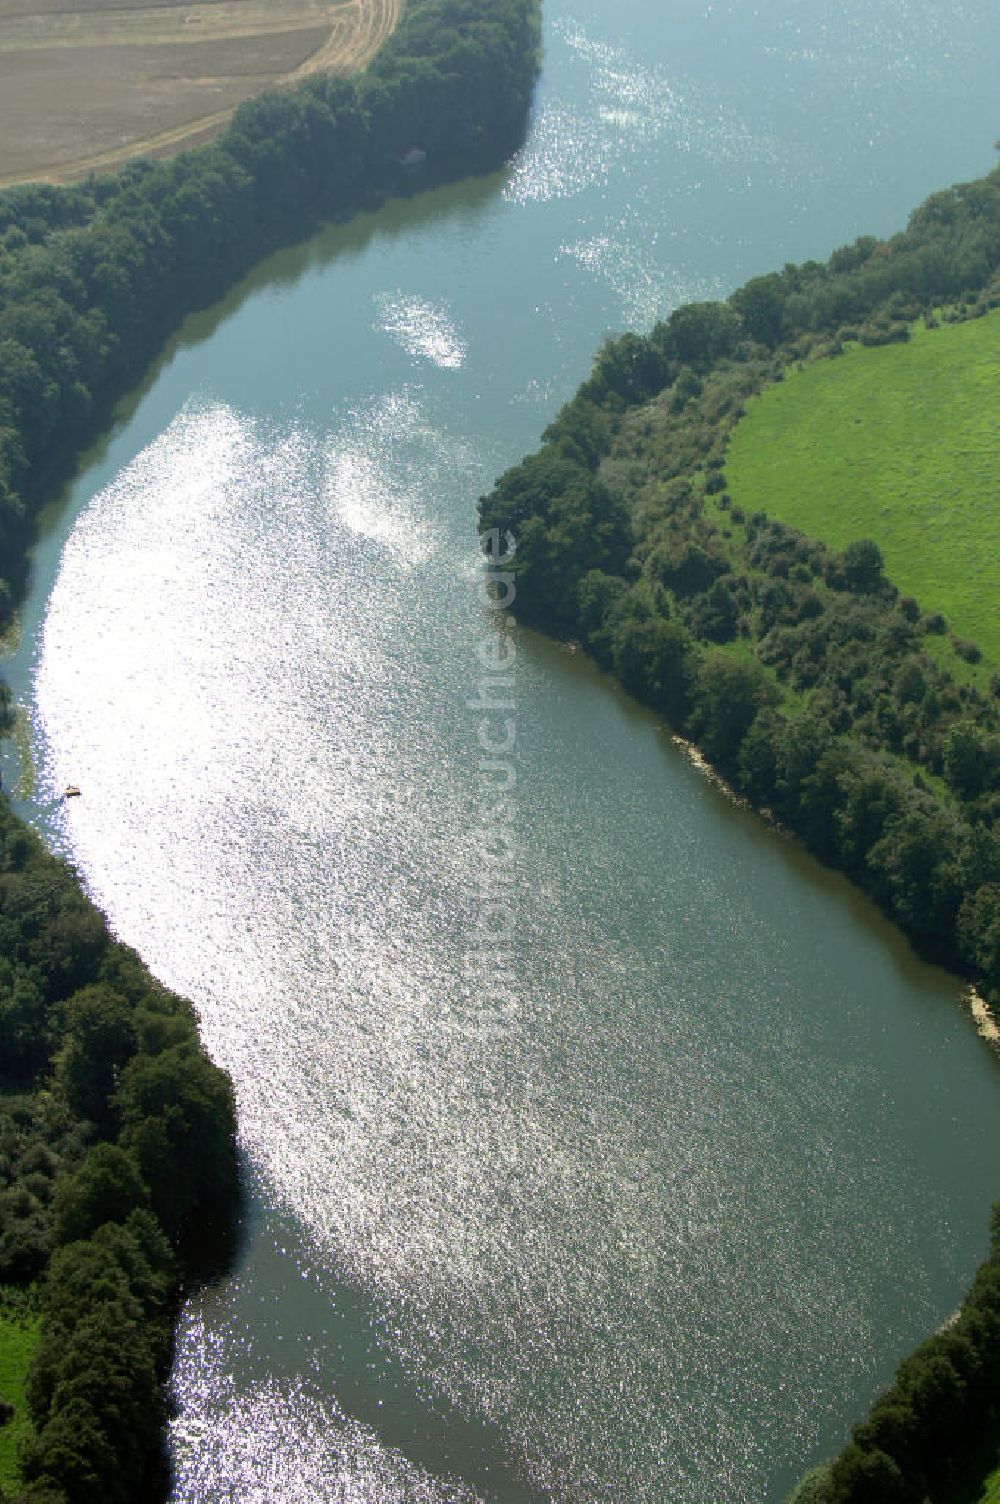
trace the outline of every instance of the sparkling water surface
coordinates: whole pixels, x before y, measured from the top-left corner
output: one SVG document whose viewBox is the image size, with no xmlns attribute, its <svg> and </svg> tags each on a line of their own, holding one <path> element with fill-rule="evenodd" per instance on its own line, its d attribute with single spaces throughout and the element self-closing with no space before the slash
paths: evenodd
<svg viewBox="0 0 1000 1504">
<path fill-rule="evenodd" d="M 249 1191 L 244 1246 L 234 1274 L 187 1303 L 175 1356 L 174 1503 L 485 1500 L 715 1504 L 780 1499 L 804 1467 L 833 1450 L 904 1351 L 948 1316 L 984 1250 L 1000 1111 L 996 1066 L 957 1005 L 958 983 L 918 962 L 864 901 L 709 787 L 658 727 L 582 659 L 491 615 L 480 585 L 473 502 L 498 472 L 533 445 L 608 331 L 646 325 L 682 300 L 723 294 L 748 275 L 899 224 L 924 193 L 990 165 L 1000 18 L 989 4 L 556 1 L 546 8 L 546 65 L 528 143 L 505 173 L 386 208 L 273 259 L 215 310 L 191 321 L 50 518 L 13 681 L 32 708 L 40 787 L 31 815 L 72 858 L 117 931 L 198 1007 L 208 1047 L 236 1082 Z M 514 792 L 479 764 L 480 646 L 502 633 L 516 645 Z M 84 798 L 56 803 L 69 780 Z M 487 897 L 500 930 L 483 931 Z"/>
</svg>

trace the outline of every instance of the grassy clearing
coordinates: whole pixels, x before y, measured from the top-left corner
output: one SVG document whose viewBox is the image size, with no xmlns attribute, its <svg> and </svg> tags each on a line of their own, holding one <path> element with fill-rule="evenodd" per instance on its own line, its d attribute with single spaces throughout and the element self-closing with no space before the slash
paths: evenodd
<svg viewBox="0 0 1000 1504">
<path fill-rule="evenodd" d="M 1000 663 L 1000 613 L 996 608 L 996 561 L 1000 553 L 1000 446 L 996 442 L 995 413 L 1000 390 L 1000 312 L 978 320 L 931 330 L 917 327 L 909 344 L 870 348 L 849 345 L 842 356 L 789 372 L 785 380 L 750 402 L 730 441 L 726 479 L 734 501 L 749 513 L 760 510 L 838 548 L 860 537 L 874 537 L 886 556 L 888 573 L 903 592 L 915 596 L 925 610 L 943 612 L 951 633 L 978 643 L 986 657 Z M 960 679 L 984 680 L 986 669 L 969 670 L 939 638 L 934 647 Z"/>
<path fill-rule="evenodd" d="M 15 1407 L 15 1416 L 7 1425 L 0 1427 L 0 1491 L 16 1493 L 22 1484 L 16 1460 L 19 1442 L 30 1432 L 24 1396 L 24 1379 L 38 1340 L 39 1320 L 36 1314 L 19 1311 L 0 1304 L 0 1395 Z"/>
<path fill-rule="evenodd" d="M 981 1504 L 1000 1504 L 1000 1466 L 986 1480 L 982 1497 Z"/>
</svg>

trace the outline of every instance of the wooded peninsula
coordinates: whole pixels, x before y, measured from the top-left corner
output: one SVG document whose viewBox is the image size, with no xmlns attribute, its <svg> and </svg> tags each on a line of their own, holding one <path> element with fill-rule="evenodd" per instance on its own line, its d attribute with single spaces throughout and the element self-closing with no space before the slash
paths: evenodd
<svg viewBox="0 0 1000 1504">
<path fill-rule="evenodd" d="M 876 354 L 907 344 L 924 381 L 971 321 L 979 321 L 994 364 L 1000 329 L 1000 170 L 932 196 L 890 240 L 863 238 L 829 257 L 751 280 L 726 301 L 683 306 L 646 336 L 630 334 L 604 345 L 590 376 L 545 432 L 541 449 L 507 472 L 480 502 L 480 532 L 516 543 L 516 612 L 524 623 L 580 644 L 675 732 L 693 741 L 736 792 L 868 893 L 925 954 L 973 978 L 988 1003 L 1000 1004 L 1000 664 L 987 661 L 979 643 L 955 632 L 935 600 L 919 600 L 892 581 L 878 539 L 861 533 L 838 549 L 765 508 L 773 478 L 776 501 L 844 527 L 843 516 L 888 517 L 903 566 L 933 542 L 910 515 L 912 497 L 864 480 L 831 494 L 815 432 L 796 469 L 782 450 L 802 412 L 780 429 L 784 386 L 806 381 L 815 400 L 839 361 L 854 379 L 854 408 L 830 403 L 827 466 L 892 390 Z M 896 1504 L 952 1500 L 964 1469 L 995 1466 L 1000 1386 L 1000 1229 L 994 1214 L 992 1249 L 953 1325 L 910 1356 L 841 1456 L 802 1485 L 798 1504 Z M 944 601 L 960 596 L 962 543 L 984 544 L 992 524 L 985 495 L 950 514 L 933 587 Z M 882 470 L 898 469 L 904 453 L 882 453 Z M 963 401 L 953 361 L 949 400 Z M 995 579 L 985 579 L 986 601 L 995 604 Z M 971 383 L 974 361 L 959 364 Z"/>
</svg>

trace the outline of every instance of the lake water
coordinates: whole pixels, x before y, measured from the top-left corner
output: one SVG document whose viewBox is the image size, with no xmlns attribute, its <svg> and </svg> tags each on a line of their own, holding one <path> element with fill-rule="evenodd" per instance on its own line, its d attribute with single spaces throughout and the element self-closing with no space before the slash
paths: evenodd
<svg viewBox="0 0 1000 1504">
<path fill-rule="evenodd" d="M 191 320 L 49 519 L 12 680 L 31 707 L 40 788 L 27 812 L 75 862 L 118 933 L 198 1006 L 208 1047 L 236 1081 L 249 1192 L 243 1250 L 234 1274 L 185 1307 L 174 1370 L 175 1504 L 486 1500 L 714 1504 L 780 1499 L 805 1467 L 834 1450 L 902 1354 L 950 1314 L 985 1249 L 1000 1117 L 997 1066 L 958 1005 L 958 982 L 923 965 L 859 897 L 706 784 L 655 723 L 577 655 L 496 622 L 481 592 L 473 504 L 497 473 L 533 446 L 608 331 L 646 326 L 680 301 L 722 294 L 750 275 L 898 225 L 925 193 L 991 165 L 1000 14 L 991 2 L 553 0 L 546 8 L 546 65 L 528 144 L 506 173 L 392 206 L 272 259 L 212 312 Z M 480 767 L 481 646 L 505 632 L 514 644 L 514 787 Z M 55 797 L 69 780 L 85 792 L 68 806 Z"/>
</svg>

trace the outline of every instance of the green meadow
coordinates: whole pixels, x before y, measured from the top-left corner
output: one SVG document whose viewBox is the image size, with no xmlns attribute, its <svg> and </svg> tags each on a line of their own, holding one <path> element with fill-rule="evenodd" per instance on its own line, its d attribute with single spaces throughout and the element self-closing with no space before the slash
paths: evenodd
<svg viewBox="0 0 1000 1504">
<path fill-rule="evenodd" d="M 30 1431 L 24 1396 L 24 1379 L 38 1340 L 39 1319 L 34 1313 L 8 1310 L 5 1304 L 0 1311 L 0 1395 L 15 1407 L 14 1419 L 0 1428 L 0 1488 L 3 1492 L 16 1493 L 22 1485 L 17 1464 L 18 1444 Z"/>
<path fill-rule="evenodd" d="M 730 440 L 726 472 L 732 500 L 749 513 L 760 510 L 838 548 L 860 537 L 874 538 L 885 555 L 888 574 L 904 593 L 915 596 L 925 610 L 943 613 L 950 633 L 977 643 L 987 658 L 1000 662 L 1000 613 L 997 609 L 997 567 L 1000 560 L 1000 441 L 996 422 L 1000 403 L 1000 311 L 983 318 L 933 329 L 916 326 L 909 343 L 870 348 L 849 344 L 842 355 L 790 370 L 782 381 L 750 401 Z"/>
</svg>

